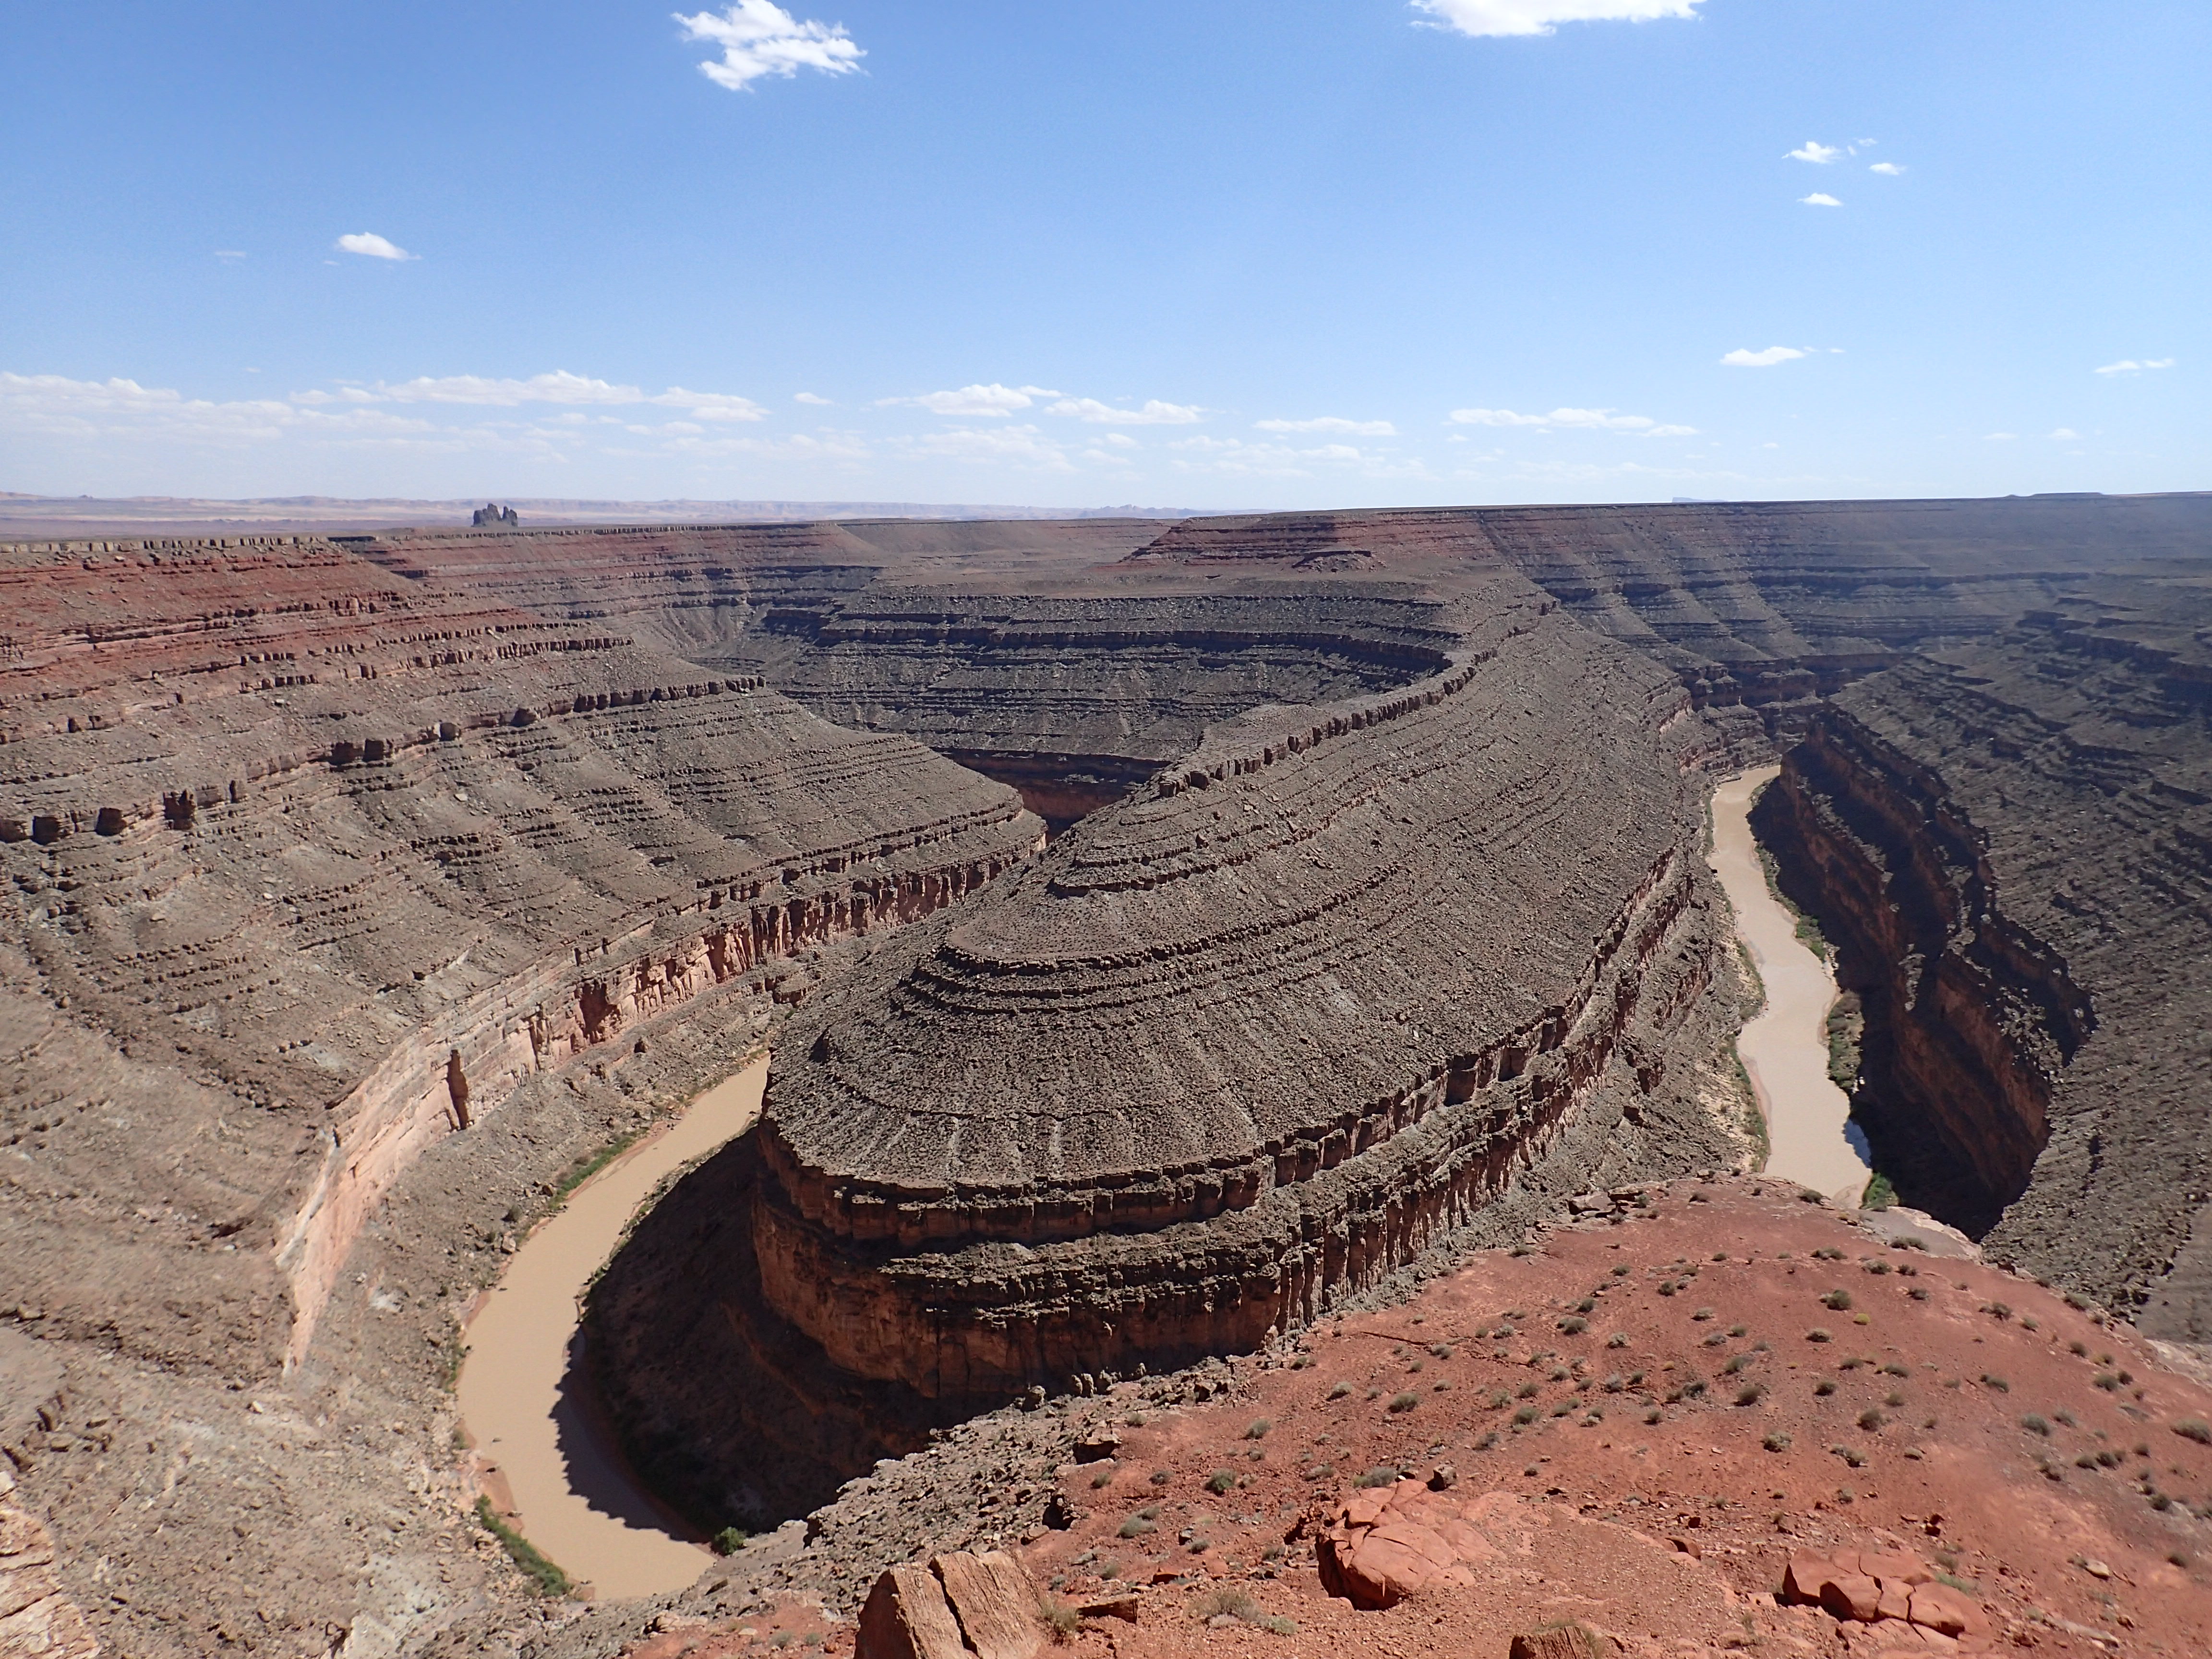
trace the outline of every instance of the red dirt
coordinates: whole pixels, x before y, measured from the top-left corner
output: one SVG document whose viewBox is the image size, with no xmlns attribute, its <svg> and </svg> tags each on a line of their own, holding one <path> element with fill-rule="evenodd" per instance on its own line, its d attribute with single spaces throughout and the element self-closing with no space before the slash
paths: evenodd
<svg viewBox="0 0 2212 1659">
<path fill-rule="evenodd" d="M 2174 1428 L 2212 1419 L 2212 1393 L 2162 1367 L 2136 1334 L 1999 1269 L 1893 1248 L 1786 1185 L 1752 1179 L 1652 1188 L 1645 1207 L 1542 1234 L 1531 1253 L 1475 1255 L 1403 1307 L 1326 1322 L 1274 1355 L 1212 1368 L 1208 1403 L 1157 1410 L 1129 1383 L 1091 1413 L 1121 1435 L 1118 1459 L 1062 1468 L 1076 1522 L 1022 1552 L 1035 1575 L 1073 1603 L 1142 1585 L 1135 1619 L 1087 1621 L 1071 1653 L 1447 1655 L 1503 1659 L 1514 1633 L 1577 1617 L 1640 1656 L 1735 1650 L 1816 1656 L 1948 1650 L 1895 1621 L 1857 1625 L 1777 1600 L 1790 1559 L 1863 1550 L 1914 1555 L 1983 1610 L 1992 1645 L 2057 1654 L 2198 1654 L 2212 1647 L 2212 1449 Z M 1367 1470 L 1389 1465 L 1425 1481 L 1443 1462 L 1483 1540 L 1470 1580 L 1367 1613 L 1322 1592 L 1314 1544 Z M 690 1630 L 637 1650 L 659 1659 L 745 1652 L 773 1632 L 754 1619 L 755 1638 Z M 1154 1504 L 1153 1529 L 1122 1539 L 1123 1522 Z M 849 1648 L 851 1631 L 820 1620 L 833 1650 Z M 1260 1616 L 1294 1622 L 1295 1634 L 1262 1628 Z"/>
</svg>

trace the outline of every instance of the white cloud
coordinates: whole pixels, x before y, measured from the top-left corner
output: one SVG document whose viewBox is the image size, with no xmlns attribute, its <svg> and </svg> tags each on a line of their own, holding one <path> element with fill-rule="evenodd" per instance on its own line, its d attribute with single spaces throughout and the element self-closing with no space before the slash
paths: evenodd
<svg viewBox="0 0 2212 1659">
<path fill-rule="evenodd" d="M 1784 362 L 1802 358 L 1808 355 L 1803 349 L 1776 345 L 1757 351 L 1743 349 L 1736 349 L 1725 353 L 1720 361 L 1723 365 L 1744 368 L 1770 368 Z"/>
<path fill-rule="evenodd" d="M 1330 443 L 1303 447 L 1276 441 L 1250 442 L 1239 439 L 1194 436 L 1175 441 L 1167 447 L 1176 453 L 1172 464 L 1178 471 L 1212 472 L 1231 477 L 1310 477 L 1316 470 L 1331 472 L 1352 471 L 1367 478 L 1429 477 L 1429 471 L 1424 462 L 1347 444 Z"/>
<path fill-rule="evenodd" d="M 1074 471 L 1065 452 L 1031 424 L 997 428 L 961 428 L 896 440 L 900 447 L 913 454 L 975 463 L 1024 465 L 1051 471 Z"/>
<path fill-rule="evenodd" d="M 1900 177 L 1907 169 L 1902 165 L 1885 161 L 1872 164 L 1869 170 L 1875 173 L 1890 177 Z"/>
<path fill-rule="evenodd" d="M 2053 430 L 2049 435 L 2051 441 L 2077 441 L 2079 434 L 2070 428 L 2062 427 Z"/>
<path fill-rule="evenodd" d="M 678 386 L 652 395 L 634 386 L 615 384 L 562 370 L 520 380 L 467 375 L 420 377 L 398 385 L 380 382 L 370 386 L 343 386 L 337 392 L 311 392 L 293 394 L 292 402 L 306 408 L 333 404 L 420 403 L 508 408 L 537 404 L 568 407 L 619 407 L 647 404 L 682 410 L 699 419 L 719 421 L 759 421 L 767 412 L 753 400 L 732 394 L 692 392 Z"/>
<path fill-rule="evenodd" d="M 794 401 L 803 404 L 823 407 L 834 407 L 833 400 L 806 392 L 802 391 L 794 394 Z"/>
<path fill-rule="evenodd" d="M 2177 360 L 2170 357 L 2166 359 L 2144 361 L 2124 360 L 2097 368 L 2092 372 L 2102 375 L 2108 375 L 2166 368 L 2173 366 Z"/>
<path fill-rule="evenodd" d="M 1122 433 L 1114 432 L 1104 435 L 1102 441 L 1106 445 L 1123 449 L 1135 448 L 1139 447 L 1135 440 Z"/>
<path fill-rule="evenodd" d="M 996 382 L 912 397 L 895 397 L 876 400 L 878 407 L 905 405 L 920 407 L 940 415 L 956 416 L 1006 416 L 1030 407 L 1036 398 L 1060 398 L 1062 393 L 1037 386 L 1009 387 Z"/>
<path fill-rule="evenodd" d="M 1802 204 L 1826 207 L 1839 207 L 1844 204 L 1837 198 L 1825 192 L 1814 192 L 1797 200 Z"/>
<path fill-rule="evenodd" d="M 392 261 L 405 261 L 418 258 L 399 247 L 381 235 L 372 233 L 341 234 L 335 245 L 338 250 L 359 255 Z"/>
<path fill-rule="evenodd" d="M 1118 425 L 1188 424 L 1201 420 L 1205 411 L 1196 405 L 1179 405 L 1150 398 L 1137 410 L 1117 409 L 1095 399 L 1062 398 L 1045 411 L 1054 416 L 1073 416 L 1091 423 Z"/>
<path fill-rule="evenodd" d="M 1984 434 L 1984 441 L 2005 442 L 2016 441 L 2018 434 L 2011 432 L 1999 431 Z"/>
<path fill-rule="evenodd" d="M 1334 433 L 1358 436 L 1386 437 L 1397 435 L 1394 424 L 1387 420 L 1358 421 L 1342 417 L 1325 416 L 1303 420 L 1272 419 L 1255 422 L 1255 429 L 1273 433 Z"/>
<path fill-rule="evenodd" d="M 1544 414 L 1521 414 L 1511 410 L 1474 408 L 1453 410 L 1448 417 L 1454 423 L 1502 427 L 1524 427 L 1547 429 L 1607 430 L 1652 437 L 1693 436 L 1697 428 L 1680 425 L 1663 424 L 1642 416 L 1621 415 L 1609 409 L 1589 409 L 1562 407 Z"/>
<path fill-rule="evenodd" d="M 770 0 L 738 0 L 719 15 L 705 11 L 693 15 L 674 15 L 689 41 L 708 41 L 723 51 L 720 61 L 704 61 L 698 67 L 710 79 L 730 90 L 746 89 L 752 81 L 772 75 L 789 78 L 804 68 L 838 76 L 854 71 L 863 53 L 842 26 L 799 21 Z"/>
<path fill-rule="evenodd" d="M 1820 144 L 1817 140 L 1809 139 L 1800 148 L 1788 152 L 1785 159 L 1792 159 L 1819 165 L 1832 164 L 1845 153 L 1842 148 Z"/>
<path fill-rule="evenodd" d="M 1609 20 L 1646 21 L 1667 17 L 1693 18 L 1699 0 L 1412 0 L 1413 5 L 1442 21 L 1431 26 L 1477 37 L 1550 35 L 1559 22 Z"/>
</svg>

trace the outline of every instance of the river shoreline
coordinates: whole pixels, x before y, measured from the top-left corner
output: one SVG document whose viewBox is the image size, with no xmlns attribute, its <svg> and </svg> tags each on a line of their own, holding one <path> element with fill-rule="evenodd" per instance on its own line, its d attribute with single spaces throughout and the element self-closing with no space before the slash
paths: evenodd
<svg viewBox="0 0 2212 1659">
<path fill-rule="evenodd" d="M 625 1150 L 584 1182 L 521 1244 L 498 1283 L 483 1294 L 465 1334 L 468 1350 L 456 1388 L 461 1418 L 481 1462 L 480 1481 L 495 1503 L 538 1550 L 600 1599 L 665 1594 L 688 1586 L 714 1559 L 704 1545 L 634 1479 L 580 1381 L 579 1300 L 639 1209 L 669 1176 L 750 1130 L 758 1117 L 768 1066 L 764 1055 L 700 1095 L 667 1126 Z"/>
<path fill-rule="evenodd" d="M 1839 994 L 1829 965 L 1797 939 L 1795 919 L 1773 895 L 1747 820 L 1753 798 L 1780 769 L 1767 766 L 1720 781 L 1712 799 L 1713 846 L 1709 859 L 1734 908 L 1737 936 L 1750 956 L 1764 989 L 1764 1003 L 1738 1037 L 1737 1050 L 1767 1125 L 1770 1149 L 1765 1171 L 1814 1189 L 1848 1208 L 1856 1209 L 1873 1172 L 1852 1135 L 1849 1099 L 1829 1075 L 1826 1020 Z"/>
</svg>

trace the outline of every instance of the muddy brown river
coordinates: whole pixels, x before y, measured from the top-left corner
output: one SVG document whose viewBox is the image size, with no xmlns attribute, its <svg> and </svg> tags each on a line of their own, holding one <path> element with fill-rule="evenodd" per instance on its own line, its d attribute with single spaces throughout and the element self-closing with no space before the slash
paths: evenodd
<svg viewBox="0 0 2212 1659">
<path fill-rule="evenodd" d="M 556 1214 L 530 1234 L 467 1328 L 468 1352 L 457 1384 L 460 1413 L 474 1447 L 491 1465 L 484 1483 L 533 1547 L 602 1599 L 660 1594 L 689 1585 L 712 1559 L 706 1547 L 638 1486 L 587 1410 L 572 1370 L 577 1348 L 578 1297 L 611 1252 L 630 1219 L 665 1177 L 750 1129 L 760 1112 L 767 1062 L 764 1057 L 701 1095 L 666 1130 L 631 1147 L 576 1189 Z"/>
<path fill-rule="evenodd" d="M 1871 1176 L 1859 1131 L 1849 1123 L 1849 1100 L 1829 1075 L 1826 1022 L 1838 991 L 1829 966 L 1796 937 L 1795 920 L 1770 889 L 1747 819 L 1753 796 L 1780 770 L 1768 766 L 1723 781 L 1716 787 L 1712 805 L 1714 843 L 1710 860 L 1735 909 L 1736 930 L 1763 983 L 1765 1003 L 1740 1034 L 1737 1048 L 1767 1122 L 1771 1149 L 1765 1169 L 1855 1209 Z"/>
</svg>

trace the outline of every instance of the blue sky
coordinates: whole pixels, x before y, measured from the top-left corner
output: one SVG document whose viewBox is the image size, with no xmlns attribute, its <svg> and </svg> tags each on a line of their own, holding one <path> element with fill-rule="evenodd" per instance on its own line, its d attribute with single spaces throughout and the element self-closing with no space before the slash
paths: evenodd
<svg viewBox="0 0 2212 1659">
<path fill-rule="evenodd" d="M 0 12 L 0 488 L 39 493 L 862 500 L 1253 507 L 1429 502 L 1847 496 L 2212 488 L 2205 162 L 2212 155 L 2212 5 L 2006 0 L 746 0 L 682 15 L 651 0 L 221 0 L 100 5 L 17 0 Z"/>
</svg>

